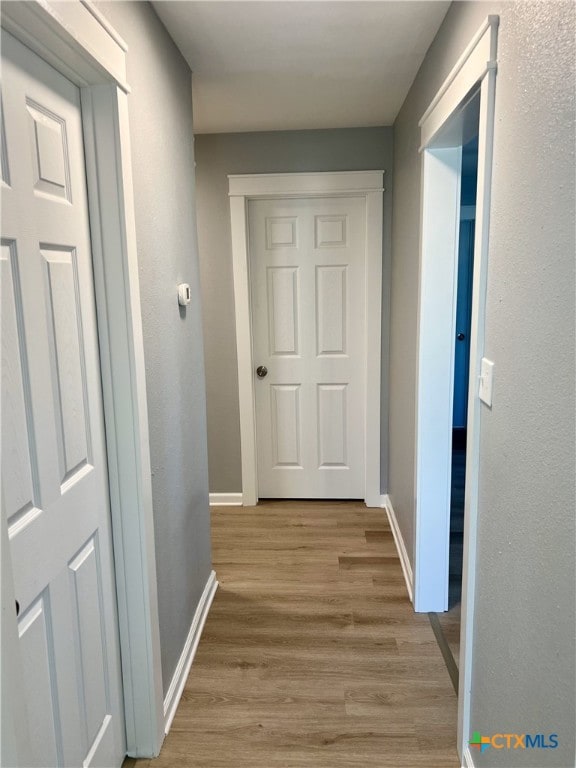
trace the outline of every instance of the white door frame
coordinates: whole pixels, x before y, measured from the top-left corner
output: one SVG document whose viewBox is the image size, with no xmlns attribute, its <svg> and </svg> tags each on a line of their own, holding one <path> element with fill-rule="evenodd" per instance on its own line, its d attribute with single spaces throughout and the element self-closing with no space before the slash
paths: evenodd
<svg viewBox="0 0 576 768">
<path fill-rule="evenodd" d="M 133 756 L 156 756 L 159 752 L 164 734 L 164 722 L 147 408 L 128 118 L 128 86 L 126 82 L 126 45 L 91 2 L 54 3 L 49 0 L 34 0 L 24 3 L 2 3 L 1 26 L 81 89 L 82 113 L 103 396 L 123 684 L 127 750 Z M 2 742 L 2 765 L 25 765 L 26 740 L 21 718 L 13 708 L 2 708 L 2 730 L 14 737 Z M 2 602 L 3 638 L 17 654 L 13 585 L 3 577 Z M 3 575 L 11 573 L 3 519 L 2 542 Z"/>
<path fill-rule="evenodd" d="M 471 334 L 470 339 L 470 380 L 468 403 L 466 484 L 458 726 L 458 747 L 461 758 L 470 766 L 467 742 L 469 737 L 476 560 L 480 426 L 479 377 L 484 340 L 492 161 L 493 149 L 498 17 L 489 15 L 458 61 L 421 119 L 422 185 L 421 243 L 416 438 L 416 522 L 414 603 L 416 611 L 442 611 L 447 609 L 450 508 L 450 483 L 454 348 L 457 277 L 460 175 L 462 144 L 462 127 L 458 121 L 472 92 L 479 93 L 479 138 Z"/>
<path fill-rule="evenodd" d="M 366 201 L 366 338 L 365 481 L 365 503 L 371 507 L 381 507 L 380 475 L 381 431 L 380 426 L 382 269 L 383 171 L 234 175 L 229 176 L 229 188 L 231 219 L 239 393 L 242 473 L 242 504 L 246 506 L 256 505 L 258 498 L 255 399 L 251 320 L 248 227 L 248 202 L 256 199 L 318 197 L 363 197 Z"/>
</svg>

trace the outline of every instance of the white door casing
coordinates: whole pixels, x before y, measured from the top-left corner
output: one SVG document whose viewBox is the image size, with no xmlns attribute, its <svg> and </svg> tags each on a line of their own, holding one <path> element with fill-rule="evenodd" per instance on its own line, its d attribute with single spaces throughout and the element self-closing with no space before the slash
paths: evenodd
<svg viewBox="0 0 576 768">
<path fill-rule="evenodd" d="M 18 631 L 23 673 L 22 688 L 29 724 L 31 765 L 46 766 L 60 765 L 119 766 L 126 752 L 101 393 L 79 92 L 77 88 L 9 35 L 2 34 L 3 103 L 2 170 L 2 470 L 4 513 L 7 519 L 15 597 L 19 605 Z"/>
<path fill-rule="evenodd" d="M 250 201 L 248 210 L 254 366 L 264 366 L 268 372 L 263 379 L 256 375 L 255 384 L 259 496 L 281 498 L 364 498 L 365 361 L 365 197 L 313 198 L 308 197 Z"/>
<path fill-rule="evenodd" d="M 251 201 L 270 199 L 333 198 L 358 198 L 364 201 L 365 254 L 364 287 L 364 329 L 363 414 L 364 467 L 360 498 L 364 498 L 368 506 L 381 506 L 380 480 L 381 428 L 381 350 L 383 175 L 383 171 L 360 171 L 356 172 L 334 172 L 229 176 L 233 260 L 241 440 L 242 480 L 242 504 L 254 505 L 258 498 L 258 478 L 256 440 L 256 387 L 258 383 L 255 371 L 259 363 L 254 356 L 253 344 L 254 338 L 251 305 L 248 211 Z M 336 390 L 326 390 L 329 396 L 342 399 Z M 330 277 L 337 277 L 335 270 Z"/>
</svg>

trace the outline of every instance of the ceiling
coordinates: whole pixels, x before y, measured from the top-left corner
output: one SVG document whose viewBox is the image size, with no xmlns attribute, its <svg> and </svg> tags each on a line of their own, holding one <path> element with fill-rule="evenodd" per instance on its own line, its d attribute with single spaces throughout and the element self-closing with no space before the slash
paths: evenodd
<svg viewBox="0 0 576 768">
<path fill-rule="evenodd" d="M 152 4 L 193 71 L 194 128 L 196 133 L 208 133 L 325 128 L 360 127 L 392 124 L 414 79 L 420 65 L 449 7 L 449 2 L 370 0 L 259 0 L 159 0 Z"/>
</svg>

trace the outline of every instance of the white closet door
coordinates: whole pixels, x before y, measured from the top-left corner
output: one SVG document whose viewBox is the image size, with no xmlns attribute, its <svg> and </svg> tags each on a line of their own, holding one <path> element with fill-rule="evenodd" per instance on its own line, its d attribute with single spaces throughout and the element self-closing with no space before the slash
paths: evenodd
<svg viewBox="0 0 576 768">
<path fill-rule="evenodd" d="M 18 630 L 23 672 L 22 689 L 26 703 L 33 766 L 120 766 L 125 753 L 125 743 L 97 333 L 91 259 L 79 90 L 19 42 L 2 34 L 2 231 L 1 236 L 2 334 L 2 470 L 4 511 L 8 529 L 16 599 L 19 605 Z"/>
<path fill-rule="evenodd" d="M 365 321 L 365 247 L 366 215 L 364 198 L 344 198 L 308 198 L 250 201 L 249 206 L 249 233 L 252 324 L 255 369 L 261 366 L 268 371 L 264 377 L 255 374 L 258 469 L 258 492 L 260 497 L 295 498 L 364 498 Z"/>
</svg>

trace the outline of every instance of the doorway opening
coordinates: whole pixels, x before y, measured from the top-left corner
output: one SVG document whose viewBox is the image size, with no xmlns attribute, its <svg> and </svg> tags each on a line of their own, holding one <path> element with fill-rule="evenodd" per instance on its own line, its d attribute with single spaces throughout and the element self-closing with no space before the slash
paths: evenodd
<svg viewBox="0 0 576 768">
<path fill-rule="evenodd" d="M 458 687 L 463 562 L 467 443 L 468 398 L 470 378 L 470 341 L 472 309 L 476 201 L 478 169 L 478 134 L 462 146 L 462 156 L 460 180 L 460 206 L 456 290 L 456 311 L 453 372 L 453 397 L 450 496 L 450 521 L 448 571 L 448 591 L 447 610 L 430 617 L 456 691 Z"/>
<path fill-rule="evenodd" d="M 327 474 L 341 473 L 344 484 L 337 496 L 363 496 L 367 506 L 381 507 L 380 487 L 382 256 L 383 171 L 240 175 L 229 177 L 239 389 L 242 472 L 242 505 L 253 506 L 262 497 L 304 497 L 323 498 L 332 495 L 325 490 Z M 308 458 L 308 466 L 327 465 L 322 481 L 310 471 L 310 483 L 299 489 L 287 484 L 289 474 L 305 476 L 300 425 L 318 427 L 320 451 Z M 348 381 L 337 368 L 340 363 L 350 364 L 351 344 L 360 349 L 357 408 L 348 415 L 346 400 Z M 302 276 L 306 264 L 298 262 L 298 252 L 305 243 L 309 251 L 332 255 L 316 265 L 305 285 Z M 353 270 L 342 260 L 350 241 L 358 239 L 361 231 L 364 270 Z M 327 364 L 316 382 L 297 377 L 286 366 L 304 368 L 313 357 Z M 352 328 L 348 297 L 360 293 L 365 310 L 362 325 Z M 363 456 L 363 466 L 357 468 L 353 494 L 345 493 L 349 455 Z M 262 440 L 267 456 L 258 455 L 258 428 L 267 423 L 273 439 Z M 254 252 L 267 255 L 266 273 L 254 264 Z M 311 329 L 303 326 L 300 310 L 305 304 L 311 314 Z M 297 213 L 298 205 L 313 209 L 306 215 Z M 260 209 L 260 227 L 250 215 Z M 326 311 L 313 312 L 314 301 Z M 355 418 L 364 431 L 351 427 Z M 271 483 L 273 474 L 284 476 Z M 340 207 L 321 210 L 322 205 Z"/>
<path fill-rule="evenodd" d="M 448 610 L 460 605 L 462 589 L 463 536 L 468 403 L 470 360 L 470 335 L 471 329 L 476 197 L 478 169 L 478 136 L 476 135 L 462 148 L 462 159 L 458 259 L 455 350 L 454 358 L 453 418 L 450 523 L 449 587 L 448 594 Z"/>
</svg>

